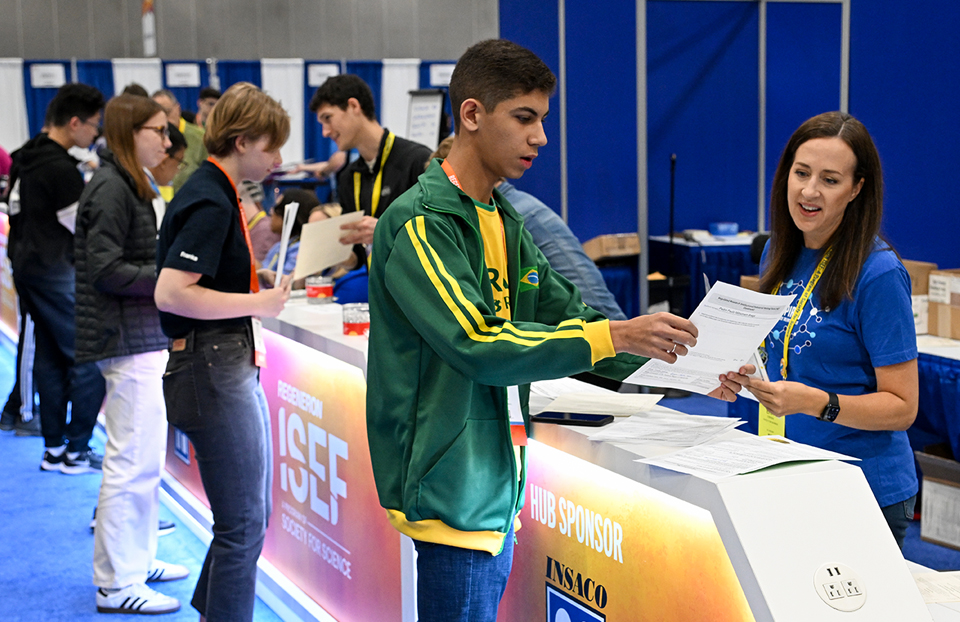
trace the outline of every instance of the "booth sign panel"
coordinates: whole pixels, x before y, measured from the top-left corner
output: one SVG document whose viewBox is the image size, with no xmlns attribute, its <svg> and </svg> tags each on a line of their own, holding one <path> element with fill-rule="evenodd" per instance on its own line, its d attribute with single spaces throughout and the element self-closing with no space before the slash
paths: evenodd
<svg viewBox="0 0 960 622">
<path fill-rule="evenodd" d="M 522 527 L 518 532 L 512 573 L 499 612 L 498 621 L 543 620 L 550 622 L 588 622 L 634 620 L 673 622 L 701 620 L 751 621 L 755 619 L 709 512 L 532 440 L 528 446 L 526 504 L 520 515 Z"/>
<path fill-rule="evenodd" d="M 272 491 L 273 506 L 262 555 L 333 617 L 342 622 L 402 620 L 400 536 L 390 525 L 376 495 L 366 434 L 365 401 L 366 385 L 362 370 L 267 330 L 264 334 L 268 364 L 260 373 L 270 412 L 273 455 Z M 182 443 L 183 435 L 171 432 L 166 468 L 192 493 L 206 504 L 191 447 Z"/>
</svg>

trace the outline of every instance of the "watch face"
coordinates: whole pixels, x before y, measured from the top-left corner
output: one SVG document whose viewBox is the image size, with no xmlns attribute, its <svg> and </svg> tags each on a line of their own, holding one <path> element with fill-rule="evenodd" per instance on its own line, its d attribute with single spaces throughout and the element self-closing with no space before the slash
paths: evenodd
<svg viewBox="0 0 960 622">
<path fill-rule="evenodd" d="M 820 419 L 825 421 L 832 422 L 838 417 L 840 410 L 839 406 L 827 405 L 824 410 L 820 415 Z"/>
</svg>

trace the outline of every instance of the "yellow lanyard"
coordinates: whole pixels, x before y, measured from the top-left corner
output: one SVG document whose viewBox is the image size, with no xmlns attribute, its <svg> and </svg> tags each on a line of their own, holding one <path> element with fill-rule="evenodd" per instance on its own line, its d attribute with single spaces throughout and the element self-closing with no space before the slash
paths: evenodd
<svg viewBox="0 0 960 622">
<path fill-rule="evenodd" d="M 786 380 L 787 374 L 789 345 L 789 341 L 794 327 L 801 315 L 804 307 L 811 296 L 814 288 L 820 279 L 833 254 L 833 247 L 828 248 L 816 269 L 811 276 L 809 281 L 796 305 L 795 310 L 788 324 L 783 340 L 784 346 L 780 369 L 782 379 Z M 773 293 L 778 294 L 782 281 L 774 289 Z"/>
<path fill-rule="evenodd" d="M 386 140 L 379 164 L 379 169 L 374 184 L 371 199 L 371 216 L 376 216 L 380 198 L 384 166 L 391 151 L 395 140 L 395 135 L 389 131 Z M 360 201 L 361 179 L 361 173 L 358 171 L 354 173 L 354 187 L 355 205 L 357 210 L 361 211 Z"/>
</svg>

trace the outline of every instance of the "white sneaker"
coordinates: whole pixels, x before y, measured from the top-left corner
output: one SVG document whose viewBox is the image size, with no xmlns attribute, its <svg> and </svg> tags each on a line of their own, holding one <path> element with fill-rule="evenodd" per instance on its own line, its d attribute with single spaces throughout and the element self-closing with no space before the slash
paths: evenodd
<svg viewBox="0 0 960 622">
<path fill-rule="evenodd" d="M 105 613 L 143 614 L 152 615 L 171 613 L 179 610 L 181 605 L 179 600 L 165 595 L 155 591 L 141 583 L 131 585 L 111 594 L 106 592 L 103 588 L 98 589 L 96 599 L 98 612 Z"/>
<path fill-rule="evenodd" d="M 177 580 L 185 578 L 189 575 L 189 569 L 182 565 L 164 562 L 160 560 L 155 559 L 151 566 L 146 579 L 146 583 L 155 582 L 164 582 Z"/>
</svg>

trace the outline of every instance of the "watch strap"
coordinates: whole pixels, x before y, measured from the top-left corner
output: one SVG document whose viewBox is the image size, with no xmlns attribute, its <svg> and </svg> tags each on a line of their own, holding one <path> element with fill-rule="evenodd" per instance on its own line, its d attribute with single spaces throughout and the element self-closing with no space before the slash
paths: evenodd
<svg viewBox="0 0 960 622">
<path fill-rule="evenodd" d="M 828 392 L 828 403 L 819 416 L 820 420 L 831 422 L 835 421 L 840 412 L 839 400 L 837 394 L 833 392 Z"/>
</svg>

